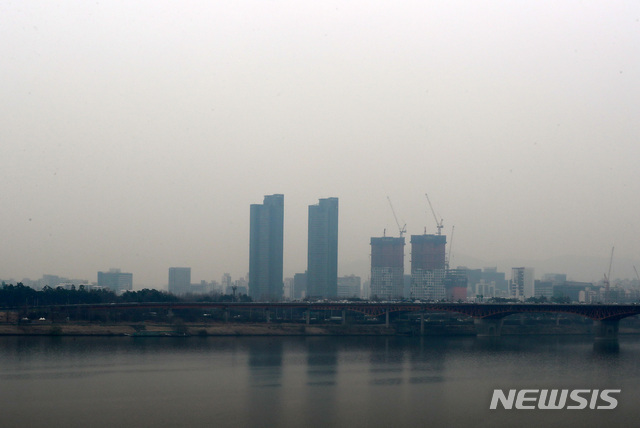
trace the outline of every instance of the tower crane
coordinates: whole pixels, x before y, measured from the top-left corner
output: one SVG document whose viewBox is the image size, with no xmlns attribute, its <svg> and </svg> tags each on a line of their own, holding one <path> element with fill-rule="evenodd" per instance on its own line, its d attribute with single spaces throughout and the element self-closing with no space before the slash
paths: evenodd
<svg viewBox="0 0 640 428">
<path fill-rule="evenodd" d="M 615 247 L 612 247 L 609 266 L 608 274 L 604 274 L 605 295 L 604 301 L 607 303 L 609 298 L 610 286 L 610 281 L 612 265 L 613 258 L 614 252 Z"/>
<path fill-rule="evenodd" d="M 402 237 L 405 232 L 406 234 L 406 223 L 405 225 L 401 227 L 396 214 L 394 208 L 390 199 L 388 195 L 387 197 L 388 201 L 390 205 L 393 215 L 399 231 L 399 236 Z"/>
<path fill-rule="evenodd" d="M 449 245 L 449 249 L 448 254 L 445 260 L 445 268 L 448 272 L 451 259 L 451 253 L 452 249 L 453 239 L 454 230 L 455 226 L 452 226 L 450 240 Z"/>
<path fill-rule="evenodd" d="M 429 198 L 427 193 L 425 193 L 428 202 L 433 215 L 436 222 L 437 231 L 437 235 L 441 235 L 441 230 L 443 227 L 443 219 L 440 219 L 440 221 L 438 221 L 438 217 L 435 212 Z"/>
</svg>

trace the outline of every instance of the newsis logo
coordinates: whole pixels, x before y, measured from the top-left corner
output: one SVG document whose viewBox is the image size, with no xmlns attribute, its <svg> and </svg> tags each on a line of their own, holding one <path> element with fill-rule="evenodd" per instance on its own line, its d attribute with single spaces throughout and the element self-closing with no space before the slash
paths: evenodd
<svg viewBox="0 0 640 428">
<path fill-rule="evenodd" d="M 606 389 L 602 390 L 594 389 L 578 389 L 570 390 L 564 389 L 560 390 L 556 389 L 525 389 L 519 390 L 511 389 L 506 395 L 500 388 L 493 391 L 490 407 L 491 410 L 498 409 L 500 404 L 504 409 L 510 410 L 515 408 L 519 410 L 534 409 L 554 410 L 565 409 L 577 410 L 586 409 L 610 410 L 617 408 L 618 402 L 612 395 L 621 393 L 621 389 Z"/>
</svg>

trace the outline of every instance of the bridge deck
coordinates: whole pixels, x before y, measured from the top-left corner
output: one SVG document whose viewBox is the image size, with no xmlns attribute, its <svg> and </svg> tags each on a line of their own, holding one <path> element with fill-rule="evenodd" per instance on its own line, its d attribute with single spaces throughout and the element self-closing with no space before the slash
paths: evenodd
<svg viewBox="0 0 640 428">
<path fill-rule="evenodd" d="M 493 303 L 478 304 L 472 303 L 380 303 L 358 302 L 352 303 L 330 302 L 178 302 L 151 302 L 144 303 L 77 304 L 49 306 L 45 308 L 61 310 L 66 309 L 109 310 L 138 309 L 179 309 L 216 308 L 224 310 L 243 309 L 261 309 L 265 310 L 280 309 L 298 309 L 314 311 L 342 310 L 356 312 L 372 316 L 379 316 L 387 313 L 398 312 L 426 312 L 441 311 L 454 312 L 481 319 L 499 319 L 513 314 L 524 313 L 561 313 L 579 315 L 595 320 L 619 320 L 623 318 L 640 314 L 640 305 L 595 304 L 539 304 Z"/>
</svg>

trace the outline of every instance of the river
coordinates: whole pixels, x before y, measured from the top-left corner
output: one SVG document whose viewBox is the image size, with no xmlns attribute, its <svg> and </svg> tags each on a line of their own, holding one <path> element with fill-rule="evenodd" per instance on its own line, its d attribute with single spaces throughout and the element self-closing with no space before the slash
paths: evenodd
<svg viewBox="0 0 640 428">
<path fill-rule="evenodd" d="M 634 424 L 640 417 L 640 336 L 622 336 L 619 347 L 596 347 L 591 336 L 514 336 L 491 339 L 468 337 L 208 337 L 173 338 L 89 337 L 0 337 L 0 381 L 2 401 L 1 427 L 300 427 L 527 426 L 622 426 Z M 493 390 L 524 389 L 620 389 L 614 410 L 521 410 L 489 409 Z"/>
</svg>

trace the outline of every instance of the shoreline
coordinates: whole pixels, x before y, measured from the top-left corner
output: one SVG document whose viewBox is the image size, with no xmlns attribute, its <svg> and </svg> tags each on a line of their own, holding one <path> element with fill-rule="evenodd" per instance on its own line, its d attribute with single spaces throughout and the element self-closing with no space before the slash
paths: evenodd
<svg viewBox="0 0 640 428">
<path fill-rule="evenodd" d="M 177 324 L 165 323 L 111 323 L 107 324 L 91 323 L 32 323 L 30 324 L 0 324 L 0 336 L 62 336 L 85 337 L 99 336 L 126 337 L 157 337 L 262 336 L 420 336 L 419 331 L 402 328 L 392 325 L 388 327 L 382 324 L 373 325 L 359 324 L 317 324 L 275 323 L 181 323 Z M 502 332 L 503 336 L 522 335 L 593 335 L 591 327 L 582 325 L 542 326 L 504 326 Z M 477 335 L 474 325 L 464 325 L 434 326 L 425 326 L 424 336 L 466 336 Z M 624 335 L 640 334 L 640 329 L 630 328 L 621 328 L 619 334 Z"/>
<path fill-rule="evenodd" d="M 278 324 L 254 323 L 204 324 L 193 323 L 177 324 L 142 324 L 126 323 L 104 324 L 75 324 L 71 323 L 55 324 L 46 324 L 13 325 L 0 325 L 0 336 L 95 336 L 148 337 L 237 336 L 354 336 L 368 335 L 391 336 L 397 335 L 396 329 L 383 326 L 364 326 L 356 325 L 350 326 L 330 325 Z"/>
</svg>

